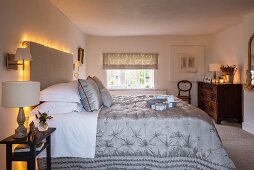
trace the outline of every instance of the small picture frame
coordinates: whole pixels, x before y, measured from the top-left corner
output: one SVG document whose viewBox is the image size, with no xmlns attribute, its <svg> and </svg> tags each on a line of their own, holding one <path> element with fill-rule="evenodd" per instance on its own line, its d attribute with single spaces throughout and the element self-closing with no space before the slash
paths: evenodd
<svg viewBox="0 0 254 170">
<path fill-rule="evenodd" d="M 203 80 L 205 83 L 211 83 L 212 82 L 212 78 L 208 76 L 205 76 Z"/>
<path fill-rule="evenodd" d="M 78 61 L 82 62 L 80 63 L 83 64 L 84 64 L 84 49 L 82 48 L 78 48 Z"/>
<path fill-rule="evenodd" d="M 210 77 L 207 78 L 207 83 L 211 83 L 212 82 L 212 78 Z"/>
</svg>

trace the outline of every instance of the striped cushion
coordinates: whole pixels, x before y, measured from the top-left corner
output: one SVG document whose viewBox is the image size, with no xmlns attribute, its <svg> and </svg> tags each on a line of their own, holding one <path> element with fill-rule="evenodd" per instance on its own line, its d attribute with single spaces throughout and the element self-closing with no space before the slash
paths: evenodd
<svg viewBox="0 0 254 170">
<path fill-rule="evenodd" d="M 102 105 L 102 99 L 98 88 L 96 84 L 93 80 L 89 79 L 88 80 L 80 79 L 78 81 L 78 88 L 81 99 L 81 102 L 85 110 L 89 112 L 96 111 L 100 109 Z"/>
<path fill-rule="evenodd" d="M 94 76 L 92 77 L 88 76 L 87 80 L 92 79 L 97 85 L 99 89 L 99 91 L 100 91 L 105 88 L 102 82 L 98 77 Z"/>
<path fill-rule="evenodd" d="M 104 106 L 109 107 L 112 105 L 113 99 L 108 89 L 105 88 L 101 90 L 101 95 L 103 103 Z"/>
</svg>

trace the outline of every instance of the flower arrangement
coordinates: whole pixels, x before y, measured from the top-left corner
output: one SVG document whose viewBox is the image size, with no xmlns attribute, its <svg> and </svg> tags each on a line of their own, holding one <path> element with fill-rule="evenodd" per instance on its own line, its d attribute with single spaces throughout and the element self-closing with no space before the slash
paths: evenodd
<svg viewBox="0 0 254 170">
<path fill-rule="evenodd" d="M 48 114 L 44 112 L 42 114 L 39 110 L 37 115 L 36 113 L 35 115 L 36 119 L 40 120 L 39 121 L 39 125 L 38 127 L 39 131 L 46 131 L 48 128 L 47 120 L 49 120 L 53 118 L 53 117 L 48 115 Z"/>
<path fill-rule="evenodd" d="M 48 114 L 44 112 L 45 113 L 41 113 L 40 111 L 38 111 L 38 115 L 36 114 L 35 113 L 36 119 L 38 119 L 40 124 L 46 124 L 46 121 L 52 119 L 53 117 L 48 115 Z"/>
<path fill-rule="evenodd" d="M 232 65 L 232 66 L 227 65 L 225 66 L 221 66 L 220 68 L 222 72 L 226 75 L 234 75 L 235 71 L 237 70 L 236 65 Z"/>
</svg>

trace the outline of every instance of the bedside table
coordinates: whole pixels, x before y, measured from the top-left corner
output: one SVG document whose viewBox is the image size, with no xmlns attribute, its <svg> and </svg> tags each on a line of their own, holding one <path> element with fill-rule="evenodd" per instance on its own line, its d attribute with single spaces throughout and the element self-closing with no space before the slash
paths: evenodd
<svg viewBox="0 0 254 170">
<path fill-rule="evenodd" d="M 47 170 L 51 170 L 51 134 L 57 129 L 55 128 L 49 128 L 46 132 L 41 132 L 37 130 L 36 138 L 32 141 L 29 140 L 28 137 L 20 139 L 15 139 L 13 135 L 1 141 L 0 140 L 0 144 L 5 144 L 6 146 L 6 170 L 11 170 L 12 168 L 12 161 L 26 161 L 27 163 L 27 169 L 30 170 L 35 170 L 36 158 L 36 156 L 40 153 L 46 148 L 47 156 Z M 30 151 L 26 152 L 12 152 L 12 145 L 15 144 L 25 144 L 30 146 Z M 46 138 L 46 142 L 40 151 L 36 151 L 36 145 L 42 142 Z"/>
</svg>

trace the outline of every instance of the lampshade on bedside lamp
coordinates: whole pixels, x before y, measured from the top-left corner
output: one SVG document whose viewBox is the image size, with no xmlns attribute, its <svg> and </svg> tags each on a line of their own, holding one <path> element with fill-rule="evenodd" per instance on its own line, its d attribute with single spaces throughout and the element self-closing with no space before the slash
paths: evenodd
<svg viewBox="0 0 254 170">
<path fill-rule="evenodd" d="M 27 136 L 27 131 L 24 125 L 25 120 L 25 116 L 24 112 L 23 107 L 27 107 L 32 106 L 39 104 L 40 87 L 40 83 L 39 82 L 31 81 L 8 81 L 2 83 L 2 106 L 4 107 L 11 108 L 15 108 L 19 107 L 19 111 L 17 119 L 17 121 L 19 125 L 17 129 L 15 131 L 15 138 L 22 138 Z"/>
<path fill-rule="evenodd" d="M 209 71 L 214 72 L 214 79 L 216 79 L 217 78 L 216 73 L 218 71 L 220 71 L 221 65 L 222 64 L 209 64 Z"/>
</svg>

